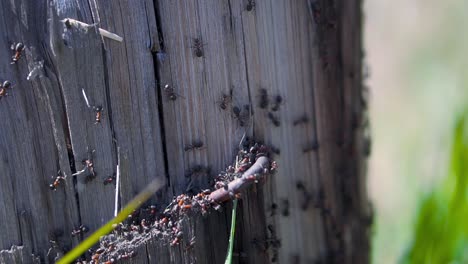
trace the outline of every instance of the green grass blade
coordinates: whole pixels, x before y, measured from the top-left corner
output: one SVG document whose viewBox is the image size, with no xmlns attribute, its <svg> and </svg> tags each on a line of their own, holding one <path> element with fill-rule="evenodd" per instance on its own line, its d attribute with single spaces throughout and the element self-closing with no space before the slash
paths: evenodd
<svg viewBox="0 0 468 264">
<path fill-rule="evenodd" d="M 465 221 L 468 217 L 468 141 L 467 135 L 468 125 L 466 117 L 460 117 L 457 122 L 453 132 L 452 146 L 452 150 L 450 154 L 450 169 L 442 183 L 437 186 L 423 199 L 419 209 L 413 236 L 413 241 L 405 255 L 403 257 L 401 263 L 409 264 L 418 263 L 465 263 L 466 255 L 468 248 L 468 226 Z"/>
<path fill-rule="evenodd" d="M 230 236 L 229 240 L 229 244 L 227 256 L 225 262 L 225 264 L 231 264 L 232 262 L 232 256 L 234 244 L 235 227 L 236 221 L 236 212 L 238 199 L 234 199 L 233 202 L 232 216 L 231 225 Z"/>
<path fill-rule="evenodd" d="M 79 244 L 78 246 L 73 249 L 57 262 L 57 264 L 66 264 L 72 262 L 80 256 L 87 250 L 99 241 L 100 237 L 105 235 L 109 233 L 113 230 L 113 225 L 122 222 L 127 219 L 130 214 L 135 210 L 143 203 L 149 199 L 154 193 L 164 186 L 164 183 L 159 179 L 155 179 L 141 192 L 135 197 L 118 213 L 116 217 L 112 219 Z"/>
</svg>

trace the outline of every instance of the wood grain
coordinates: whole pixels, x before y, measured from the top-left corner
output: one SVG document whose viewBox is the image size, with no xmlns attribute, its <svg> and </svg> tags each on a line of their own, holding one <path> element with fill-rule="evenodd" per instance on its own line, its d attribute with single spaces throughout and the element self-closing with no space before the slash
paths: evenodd
<svg viewBox="0 0 468 264">
<path fill-rule="evenodd" d="M 115 173 L 119 161 L 121 182 L 120 197 L 122 206 L 155 178 L 164 179 L 167 187 L 148 202 L 163 207 L 175 195 L 186 192 L 190 184 L 195 190 L 209 187 L 217 173 L 232 163 L 243 134 L 281 150 L 273 156 L 279 165 L 278 172 L 264 183 L 248 190 L 239 204 L 235 252 L 235 263 L 367 263 L 369 250 L 369 222 L 372 216 L 365 189 L 366 147 L 365 107 L 362 102 L 361 54 L 361 1 L 334 1 L 198 0 L 194 1 L 152 0 L 129 1 L 125 0 L 61 0 L 47 1 L 7 0 L 0 3 L 0 81 L 7 79 L 15 84 L 9 96 L 0 99 L 0 182 L 0 219 L 2 226 L 0 241 L 0 263 L 53 263 L 57 255 L 76 245 L 82 237 L 71 237 L 71 231 L 83 223 L 93 231 L 112 217 L 114 210 L 114 184 L 103 185 L 103 180 Z M 191 250 L 185 250 L 188 240 L 175 248 L 154 239 L 138 249 L 136 257 L 121 263 L 223 263 L 227 249 L 231 205 L 227 203 L 223 211 L 192 219 L 185 224 L 184 232 L 195 236 L 198 244 Z M 93 180 L 71 175 L 83 169 L 82 160 L 91 157 L 97 174 Z M 10 65 L 11 42 L 25 42 L 25 54 L 16 65 Z M 92 104 L 104 107 L 101 123 L 95 124 L 95 112 L 86 106 L 82 93 L 83 88 Z M 189 177 L 187 172 L 195 165 L 210 166 L 211 175 Z M 36 61 L 45 61 L 41 74 L 28 82 L 25 78 Z M 66 28 L 62 20 L 68 17 L 90 24 L 88 28 Z M 123 37 L 123 42 L 102 38 L 97 31 L 99 27 Z M 67 178 L 55 191 L 48 189 L 59 171 Z M 204 142 L 201 149 L 185 150 L 186 146 L 197 140 Z M 261 107 L 261 88 L 266 91 L 269 102 L 267 107 Z M 232 89 L 232 96 L 223 110 L 219 103 Z M 170 100 L 165 85 L 173 89 L 177 98 Z M 242 111 L 239 119 L 233 111 L 234 106 Z M 309 122 L 297 122 L 304 115 Z M 283 101 L 274 106 L 279 95 Z"/>
</svg>

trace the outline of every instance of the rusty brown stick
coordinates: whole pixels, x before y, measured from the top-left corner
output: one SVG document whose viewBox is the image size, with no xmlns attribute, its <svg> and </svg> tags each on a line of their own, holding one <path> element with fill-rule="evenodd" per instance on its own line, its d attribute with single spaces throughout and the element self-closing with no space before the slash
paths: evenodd
<svg viewBox="0 0 468 264">
<path fill-rule="evenodd" d="M 210 198 L 215 202 L 220 203 L 228 200 L 232 198 L 233 194 L 237 194 L 241 192 L 249 186 L 254 182 L 265 175 L 265 169 L 269 169 L 269 159 L 264 156 L 260 156 L 256 161 L 248 170 L 243 173 L 242 177 L 236 179 L 232 181 L 228 184 L 227 188 L 221 188 L 215 191 L 210 194 Z"/>
</svg>

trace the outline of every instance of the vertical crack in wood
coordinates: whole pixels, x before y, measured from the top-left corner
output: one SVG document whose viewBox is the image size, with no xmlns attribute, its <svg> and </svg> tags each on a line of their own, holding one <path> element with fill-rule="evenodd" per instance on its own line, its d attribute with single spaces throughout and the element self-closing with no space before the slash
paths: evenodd
<svg viewBox="0 0 468 264">
<path fill-rule="evenodd" d="M 167 185 L 168 189 L 171 185 L 171 180 L 168 173 L 168 167 L 169 167 L 166 136 L 166 132 L 164 119 L 163 104 L 163 97 L 161 89 L 161 79 L 158 60 L 158 52 L 151 50 L 152 55 L 154 74 L 156 83 L 155 86 L 157 98 L 158 116 L 160 125 L 161 133 L 161 141 L 163 154 L 164 168 Z M 154 7 L 154 13 L 156 17 L 156 21 L 159 39 L 161 48 L 160 53 L 164 56 L 166 56 L 164 52 L 164 37 L 163 32 L 161 26 L 161 16 L 159 10 L 159 6 L 157 0 L 153 1 Z"/>
<path fill-rule="evenodd" d="M 160 50 L 163 51 L 165 50 L 165 46 L 164 37 L 162 29 L 161 16 L 159 9 L 160 9 L 159 6 L 158 0 L 154 0 L 153 5 L 154 9 L 154 13 L 156 17 L 156 24 L 158 35 L 159 40 Z"/>
<path fill-rule="evenodd" d="M 68 119 L 68 114 L 66 106 L 65 99 L 63 92 L 63 86 L 58 75 L 59 74 L 54 74 L 58 88 L 61 100 L 61 104 L 60 106 L 64 114 L 65 118 L 62 119 L 64 123 L 62 127 L 64 134 L 65 141 L 67 145 L 67 151 L 69 160 L 70 168 L 72 174 L 76 173 L 75 158 L 73 147 L 71 140 L 70 125 Z M 61 31 L 59 28 L 62 22 L 59 20 L 57 12 L 52 4 L 49 9 L 51 18 L 49 22 L 49 27 L 50 31 L 49 40 L 50 47 L 54 57 L 58 55 L 55 53 L 63 48 L 63 43 L 60 42 L 61 38 Z M 77 177 L 72 177 L 73 189 L 77 208 L 78 224 L 81 225 L 82 221 L 80 202 L 79 195 L 77 187 Z M 50 60 L 54 66 L 54 70 L 58 73 L 57 67 L 53 64 L 53 60 Z"/>
<path fill-rule="evenodd" d="M 240 22 L 241 26 L 242 38 L 242 42 L 243 58 L 244 60 L 246 81 L 248 97 L 249 104 L 251 105 L 250 110 L 250 129 L 252 132 L 252 138 L 255 138 L 255 132 L 254 125 L 255 127 L 254 110 L 254 102 L 252 98 L 252 90 L 249 81 L 252 77 L 249 74 L 248 62 L 247 55 L 245 37 L 246 32 L 244 29 L 243 17 L 241 16 Z M 233 14 L 232 13 L 231 2 L 230 0 L 228 1 L 229 5 L 229 13 L 231 20 L 231 25 L 233 29 L 232 22 L 233 24 L 232 19 Z M 234 37 L 235 39 L 235 33 L 234 35 L 233 33 Z"/>
<path fill-rule="evenodd" d="M 104 48 L 104 43 L 102 43 L 102 51 L 104 55 L 103 58 L 103 63 L 105 94 L 107 105 L 106 103 L 107 108 L 105 111 L 108 113 L 107 116 L 108 121 L 111 132 L 112 140 L 112 153 L 114 153 L 114 157 L 113 157 L 116 164 L 118 164 L 118 147 L 117 145 L 118 143 L 116 139 L 115 132 L 114 121 L 113 123 L 112 106 L 110 92 L 109 75 L 109 71 L 108 64 L 105 47 Z"/>
</svg>

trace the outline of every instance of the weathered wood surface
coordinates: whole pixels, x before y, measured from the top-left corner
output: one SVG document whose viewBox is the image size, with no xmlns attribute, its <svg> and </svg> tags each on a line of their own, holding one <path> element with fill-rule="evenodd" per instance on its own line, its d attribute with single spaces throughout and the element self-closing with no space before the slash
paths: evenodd
<svg viewBox="0 0 468 264">
<path fill-rule="evenodd" d="M 275 157 L 279 165 L 279 171 L 263 185 L 246 192 L 240 204 L 235 252 L 236 263 L 368 263 L 368 228 L 371 214 L 365 188 L 365 158 L 366 150 L 364 105 L 362 99 L 361 59 L 362 55 L 360 1 L 206 0 L 191 1 L 67 0 L 5 0 L 0 2 L 1 31 L 0 52 L 0 78 L 11 80 L 15 85 L 8 97 L 0 99 L 0 175 L 1 179 L 0 192 L 0 263 L 53 262 L 56 255 L 76 245 L 80 241 L 69 234 L 82 223 L 94 230 L 112 217 L 114 208 L 114 185 L 104 185 L 103 180 L 115 172 L 119 154 L 121 182 L 120 198 L 123 205 L 156 176 L 168 183 L 151 201 L 162 206 L 174 195 L 185 191 L 190 179 L 195 187 L 208 187 L 209 178 L 185 178 L 186 171 L 196 164 L 211 166 L 213 173 L 222 170 L 231 163 L 243 133 L 281 149 Z M 228 204 L 224 213 L 213 213 L 207 218 L 194 218 L 187 230 L 197 238 L 195 249 L 187 252 L 182 246 L 170 247 L 151 240 L 129 263 L 222 263 L 226 253 L 230 213 Z M 124 37 L 122 43 L 100 37 L 96 27 L 66 32 L 64 43 L 64 25 L 60 20 L 67 17 L 96 25 Z M 83 169 L 82 161 L 92 152 L 97 178 L 88 182 L 81 175 L 73 179 L 72 174 Z M 20 41 L 26 44 L 24 55 L 16 65 L 10 65 L 11 56 L 10 43 Z M 104 108 L 102 122 L 94 125 L 95 113 L 85 105 L 81 90 L 85 91 L 93 105 L 100 105 Z M 244 105 L 250 105 L 252 116 L 245 120 L 246 126 L 234 117 L 232 107 L 237 106 L 244 111 Z M 43 74 L 29 81 L 25 78 L 36 61 L 44 61 Z M 67 179 L 56 192 L 48 188 L 59 169 Z M 266 110 L 259 107 L 260 89 L 266 89 L 271 103 Z M 203 140 L 204 148 L 185 152 L 183 147 L 195 140 Z M 231 88 L 234 96 L 225 111 L 219 105 L 223 94 L 228 94 Z M 166 84 L 171 85 L 179 96 L 175 101 L 169 100 L 164 90 Z M 271 110 L 275 95 L 281 95 L 283 99 L 278 111 Z M 265 248 L 265 240 L 281 240 L 281 246 Z M 194 38 L 200 39 L 203 56 L 197 57 Z M 305 114 L 310 122 L 293 125 L 295 120 Z M 278 118 L 280 126 L 273 125 L 268 112 Z"/>
</svg>

